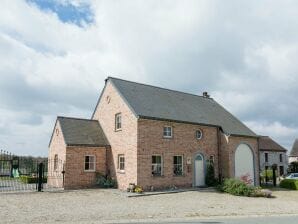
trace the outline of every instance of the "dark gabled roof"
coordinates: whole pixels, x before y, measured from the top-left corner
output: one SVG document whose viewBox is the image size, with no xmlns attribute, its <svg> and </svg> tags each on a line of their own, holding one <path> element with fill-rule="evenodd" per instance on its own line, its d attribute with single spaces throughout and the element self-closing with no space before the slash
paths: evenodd
<svg viewBox="0 0 298 224">
<path fill-rule="evenodd" d="M 263 136 L 259 138 L 259 149 L 262 151 L 273 151 L 282 152 L 286 152 L 287 150 L 272 139 L 270 137 L 266 136 Z"/>
<path fill-rule="evenodd" d="M 297 157 L 298 157 L 298 140 L 297 138 L 294 142 L 292 149 L 290 153 L 290 156 Z"/>
<path fill-rule="evenodd" d="M 110 144 L 109 143 L 98 121 L 96 120 L 91 120 L 75 118 L 63 117 L 58 117 L 57 120 L 60 124 L 62 132 L 66 145 L 71 146 L 107 146 Z"/>
<path fill-rule="evenodd" d="M 198 124 L 216 126 L 221 127 L 224 133 L 235 135 L 256 137 L 256 134 L 214 100 L 210 98 L 172 90 L 128 81 L 110 77 L 108 79 L 115 87 L 137 117 L 142 118 L 166 120 Z"/>
</svg>

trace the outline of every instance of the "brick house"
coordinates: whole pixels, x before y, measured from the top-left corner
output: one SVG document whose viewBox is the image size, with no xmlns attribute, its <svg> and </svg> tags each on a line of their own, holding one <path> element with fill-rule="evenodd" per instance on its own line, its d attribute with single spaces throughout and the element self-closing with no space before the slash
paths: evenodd
<svg viewBox="0 0 298 224">
<path fill-rule="evenodd" d="M 93 114 L 90 120 L 58 117 L 56 123 L 49 146 L 49 158 L 57 157 L 63 160 L 65 172 L 64 188 L 69 188 L 89 186 L 94 182 L 95 173 L 100 172 L 108 175 L 117 180 L 119 189 L 126 189 L 130 182 L 139 185 L 145 189 L 156 188 L 163 188 L 175 185 L 176 186 L 205 186 L 206 165 L 208 161 L 213 161 L 216 178 L 238 177 L 249 174 L 254 184 L 259 185 L 259 165 L 258 136 L 220 105 L 206 93 L 200 96 L 162 88 L 109 77 L 106 81 Z M 94 169 L 88 171 L 89 165 Z M 57 182 L 48 184 L 62 184 Z"/>
<path fill-rule="evenodd" d="M 277 165 L 277 175 L 281 176 L 287 173 L 288 163 L 287 150 L 272 139 L 267 136 L 263 136 L 259 138 L 259 142 L 260 162 L 260 171 L 263 171 L 267 169 L 270 169 L 274 164 Z"/>
</svg>

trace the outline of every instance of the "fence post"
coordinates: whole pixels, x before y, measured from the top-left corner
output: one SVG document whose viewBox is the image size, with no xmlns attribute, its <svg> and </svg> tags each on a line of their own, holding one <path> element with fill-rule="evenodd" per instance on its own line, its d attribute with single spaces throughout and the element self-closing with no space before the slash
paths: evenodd
<svg viewBox="0 0 298 224">
<path fill-rule="evenodd" d="M 42 188 L 43 180 L 43 163 L 39 163 L 38 168 L 38 192 L 41 192 Z"/>
</svg>

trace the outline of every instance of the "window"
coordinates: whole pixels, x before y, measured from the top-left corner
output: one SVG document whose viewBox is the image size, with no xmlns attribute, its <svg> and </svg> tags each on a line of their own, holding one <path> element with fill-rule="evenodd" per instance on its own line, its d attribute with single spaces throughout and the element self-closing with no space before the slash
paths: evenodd
<svg viewBox="0 0 298 224">
<path fill-rule="evenodd" d="M 54 171 L 56 171 L 58 167 L 58 154 L 55 154 L 54 159 Z"/>
<path fill-rule="evenodd" d="M 174 156 L 173 165 L 173 169 L 174 175 L 179 176 L 183 175 L 183 157 L 181 156 Z"/>
<path fill-rule="evenodd" d="M 196 130 L 195 135 L 196 133 L 196 139 L 198 139 L 198 140 L 202 138 L 202 131 L 200 130 Z"/>
<path fill-rule="evenodd" d="M 280 163 L 281 162 L 283 162 L 283 158 L 281 153 L 279 156 Z"/>
<path fill-rule="evenodd" d="M 268 162 L 268 153 L 265 153 L 265 162 Z"/>
<path fill-rule="evenodd" d="M 95 156 L 89 155 L 87 156 L 85 156 L 85 171 L 95 171 Z"/>
<path fill-rule="evenodd" d="M 155 176 L 161 176 L 162 174 L 162 157 L 159 155 L 153 155 L 152 158 L 152 175 Z"/>
<path fill-rule="evenodd" d="M 121 113 L 119 113 L 115 115 L 115 130 L 121 130 L 121 126 L 122 128 L 121 123 Z"/>
<path fill-rule="evenodd" d="M 125 158 L 123 154 L 119 155 L 118 156 L 118 168 L 120 171 L 124 171 L 125 169 Z"/>
<path fill-rule="evenodd" d="M 166 138 L 172 138 L 172 127 L 170 126 L 165 126 L 163 129 L 163 136 Z"/>
</svg>

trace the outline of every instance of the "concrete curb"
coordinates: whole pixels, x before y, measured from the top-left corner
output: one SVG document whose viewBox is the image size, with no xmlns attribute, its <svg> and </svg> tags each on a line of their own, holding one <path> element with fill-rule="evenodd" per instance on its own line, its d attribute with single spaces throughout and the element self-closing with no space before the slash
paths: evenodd
<svg viewBox="0 0 298 224">
<path fill-rule="evenodd" d="M 166 194 L 171 194 L 187 192 L 193 191 L 204 192 L 216 192 L 216 189 L 212 187 L 213 188 L 209 187 L 211 188 L 197 188 L 183 189 L 171 190 L 167 191 L 153 192 L 135 193 L 128 193 L 127 197 L 139 197 L 150 196 Z"/>
</svg>

